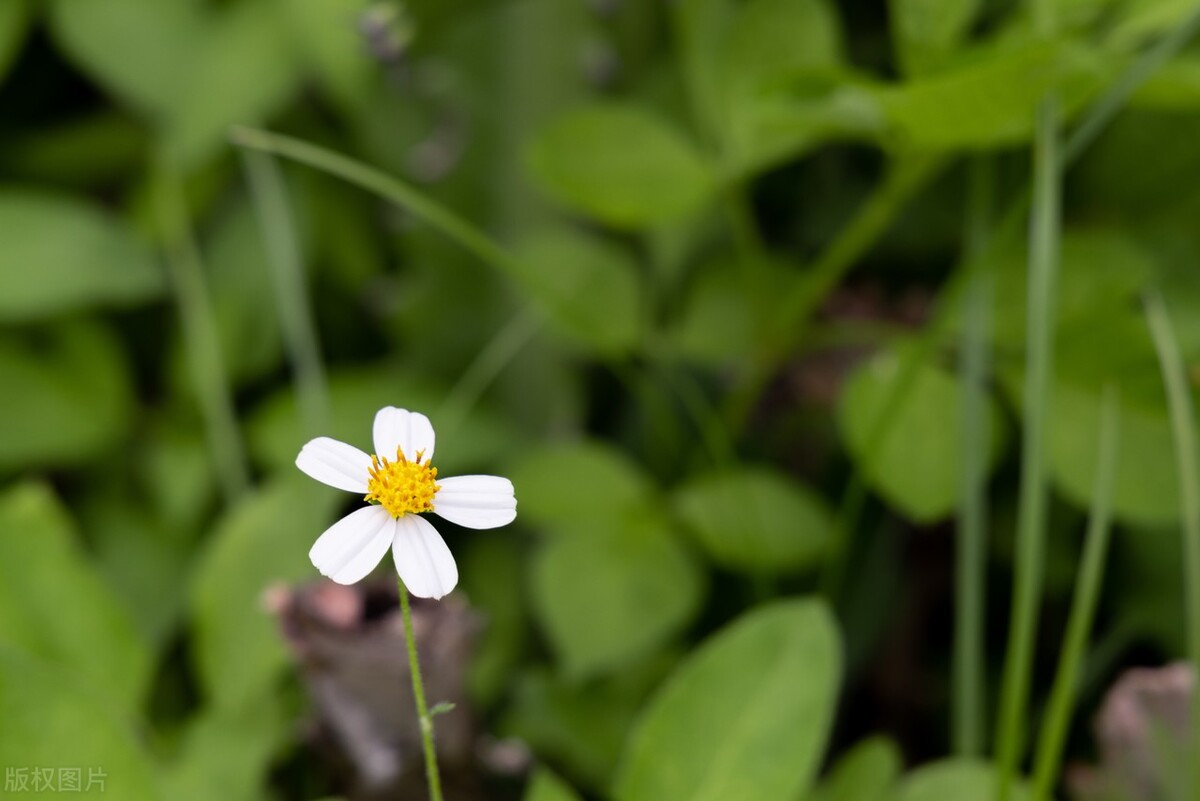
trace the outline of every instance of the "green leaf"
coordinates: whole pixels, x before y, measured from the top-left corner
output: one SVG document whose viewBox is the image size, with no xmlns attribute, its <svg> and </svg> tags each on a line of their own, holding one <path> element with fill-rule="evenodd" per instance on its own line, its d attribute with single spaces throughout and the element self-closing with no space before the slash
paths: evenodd
<svg viewBox="0 0 1200 801">
<path fill-rule="evenodd" d="M 580 801 L 580 797 L 571 787 L 545 768 L 539 768 L 527 786 L 523 801 Z"/>
<path fill-rule="evenodd" d="M 842 34 L 835 6 L 822 0 L 751 0 L 740 4 L 724 0 L 686 0 L 677 5 L 676 24 L 685 81 L 698 117 L 720 146 L 725 168 L 735 174 L 753 171 L 830 139 L 858 129 L 863 122 L 863 104 L 845 94 L 832 92 L 837 83 L 831 79 L 842 69 Z"/>
<path fill-rule="evenodd" d="M 1138 403 L 1122 392 L 1120 404 L 1121 436 L 1121 457 L 1117 470 L 1112 501 L 1114 515 L 1123 521 L 1153 526 L 1170 525 L 1178 520 L 1178 484 L 1172 433 L 1165 406 L 1153 407 Z M 1101 399 L 1097 388 L 1058 381 L 1053 392 L 1050 421 L 1047 427 L 1050 468 L 1056 487 L 1081 509 L 1088 507 L 1094 486 L 1094 473 L 1098 454 L 1095 433 L 1099 428 Z"/>
<path fill-rule="evenodd" d="M 195 667 L 207 699 L 214 709 L 232 709 L 269 689 L 288 659 L 275 623 L 264 607 L 263 594 L 274 583 L 319 579 L 307 556 L 310 547 L 331 521 L 334 504 L 347 496 L 328 493 L 305 476 L 297 475 L 278 479 L 263 489 L 248 495 L 218 523 L 211 541 L 195 571 L 190 600 Z"/>
<path fill-rule="evenodd" d="M 6 0 L 0 7 L 0 83 L 19 53 L 30 25 L 31 13 L 27 0 Z"/>
<path fill-rule="evenodd" d="M 178 755 L 166 769 L 163 781 L 164 795 L 172 801 L 208 801 L 219 798 L 225 801 L 255 801 L 269 795 L 266 785 L 272 759 L 291 736 L 294 724 L 291 715 L 285 710 L 278 693 L 263 693 L 244 704 L 224 709 L 204 709 L 188 721 Z"/>
<path fill-rule="evenodd" d="M 818 494 L 782 473 L 763 467 L 744 467 L 692 478 L 676 491 L 675 501 L 679 512 L 715 563 L 729 569 L 768 574 L 783 573 L 811 566 L 818 561 L 835 524 L 832 515 Z"/>
<path fill-rule="evenodd" d="M 935 72 L 947 62 L 967 36 L 980 8 L 980 0 L 892 0 L 889 4 L 893 43 L 902 71 L 911 76 Z"/>
<path fill-rule="evenodd" d="M 933 76 L 890 87 L 882 87 L 872 90 L 885 112 L 900 143 L 908 147 L 933 150 L 986 149 L 1023 142 L 1031 137 L 1035 106 L 1047 90 L 1058 87 L 1069 110 L 1079 106 L 1101 83 L 1102 73 L 1095 53 L 1067 43 L 1034 44 L 986 54 Z"/>
<path fill-rule="evenodd" d="M 364 99 L 372 77 L 378 74 L 378 67 L 371 60 L 359 29 L 360 17 L 367 8 L 361 0 L 292 0 L 283 7 L 286 22 L 310 71 L 323 88 L 344 106 L 353 107 Z"/>
<path fill-rule="evenodd" d="M 892 788 L 899 776 L 903 763 L 899 749 L 891 740 L 883 737 L 873 737 L 857 744 L 838 759 L 830 773 L 815 792 L 810 796 L 809 801 L 878 801 L 889 798 Z"/>
<path fill-rule="evenodd" d="M 955 758 L 932 763 L 915 770 L 904 779 L 895 797 L 896 801 L 946 801 L 951 798 L 957 801 L 991 801 L 995 796 L 995 788 L 998 778 L 996 771 L 990 764 L 979 760 L 967 758 Z M 1029 798 L 1029 794 L 1022 782 L 1016 782 L 1008 797 L 1014 801 L 1023 801 Z"/>
<path fill-rule="evenodd" d="M 21 390 L 0 392 L 0 470 L 37 465 L 75 465 L 94 458 L 123 438 L 130 421 L 133 401 L 130 395 L 130 381 L 120 344 L 106 328 L 90 322 L 63 322 L 53 327 L 27 332 L 25 336 L 0 335 L 0 386 Z"/>
<path fill-rule="evenodd" d="M 460 474 L 467 468 L 488 465 L 512 449 L 517 435 L 485 410 L 478 409 L 456 429 L 440 428 L 438 410 L 445 398 L 445 390 L 414 378 L 410 370 L 400 363 L 382 363 L 334 372 L 329 375 L 330 425 L 326 431 L 305 431 L 292 389 L 283 390 L 268 398 L 253 414 L 249 429 L 250 448 L 254 456 L 270 468 L 290 470 L 302 445 L 314 436 L 329 436 L 371 451 L 371 428 L 375 413 L 384 406 L 393 405 L 424 413 L 430 417 L 437 433 L 437 460 L 444 476 Z"/>
<path fill-rule="evenodd" d="M 476 642 L 468 668 L 468 683 L 471 698 L 478 708 L 489 708 L 510 690 L 513 674 L 523 657 L 529 638 L 529 622 L 523 593 L 513 592 L 513 588 L 526 586 L 526 554 L 522 543 L 515 537 L 479 537 L 471 539 L 454 552 L 459 564 L 460 588 L 470 601 L 472 608 L 481 614 L 486 623 Z M 523 516 L 524 498 L 518 490 Z"/>
<path fill-rule="evenodd" d="M 32 772 L 35 768 L 52 769 L 52 793 L 28 793 L 39 798 L 58 792 L 73 798 L 102 799 L 118 798 L 124 801 L 157 801 L 161 799 L 153 766 L 122 718 L 98 700 L 96 693 L 79 685 L 72 674 L 58 665 L 47 664 L 17 650 L 0 645 L 0 764 L 9 772 L 24 771 L 33 788 Z M 79 768 L 79 792 L 61 790 L 65 785 L 59 770 Z M 88 654 L 80 653 L 79 658 L 86 661 Z"/>
<path fill-rule="evenodd" d="M 870 486 L 882 495 L 891 506 L 917 522 L 932 522 L 952 513 L 958 492 L 963 438 L 960 409 L 961 381 L 942 367 L 930 364 L 921 365 L 898 406 L 890 406 L 902 375 L 903 351 L 883 351 L 856 369 L 845 387 L 839 403 L 839 423 L 851 453 L 859 463 Z M 989 439 L 988 465 L 996 464 L 1005 438 L 1004 420 L 994 399 L 988 397 Z M 878 422 L 884 414 L 890 416 L 886 431 L 880 431 Z"/>
<path fill-rule="evenodd" d="M 584 441 L 575 443 L 554 445 L 536 450 L 517 464 L 511 474 L 519 498 L 521 518 L 547 526 L 553 532 L 553 524 L 569 524 L 576 520 L 602 518 L 610 519 L 622 517 L 629 511 L 641 508 L 650 500 L 653 488 L 642 468 L 616 449 L 597 441 Z"/>
<path fill-rule="evenodd" d="M 0 191 L 0 264 L 0 322 L 20 322 L 95 306 L 128 306 L 159 297 L 164 287 L 162 272 L 145 245 L 137 240 L 123 221 L 88 203 L 71 196 L 12 189 Z"/>
<path fill-rule="evenodd" d="M 78 675 L 84 684 L 108 700 L 118 714 L 133 715 L 143 699 L 152 668 L 150 651 L 135 629 L 125 609 L 94 571 L 81 547 L 72 520 L 48 487 L 40 484 L 19 484 L 0 495 L 0 643 L 15 646 Z M 0 730 L 10 730 L 7 716 Z"/>
<path fill-rule="evenodd" d="M 186 165 L 205 161 L 225 146 L 229 128 L 237 124 L 255 125 L 262 122 L 286 103 L 298 88 L 301 75 L 297 57 L 287 36 L 281 36 L 278 5 L 264 0 L 244 0 L 228 6 L 215 21 L 190 63 L 179 94 L 169 108 L 166 129 L 168 147 Z"/>
<path fill-rule="evenodd" d="M 108 0 L 50 0 L 51 31 L 60 50 L 86 74 L 119 99 L 146 114 L 159 119 L 180 101 L 189 71 L 181 66 L 193 63 L 208 32 L 208 20 L 198 0 Z M 240 76 L 240 82 L 248 82 L 247 76 Z"/>
<path fill-rule="evenodd" d="M 624 249 L 599 237 L 570 229 L 561 228 L 542 232 L 526 238 L 517 248 L 518 280 L 556 327 L 601 354 L 618 355 L 634 348 L 640 339 L 643 300 L 640 295 L 636 262 Z"/>
<path fill-rule="evenodd" d="M 789 600 L 770 603 L 746 614 L 704 642 L 656 693 L 629 739 L 615 782 L 615 801 L 726 801 L 743 798 L 758 801 L 790 801 L 808 789 L 822 758 L 830 731 L 841 678 L 841 654 L 836 625 L 822 602 Z"/>
<path fill-rule="evenodd" d="M 648 511 L 621 518 L 586 519 L 581 517 L 560 535 L 544 543 L 534 558 L 532 580 L 534 610 L 566 673 L 575 679 L 610 672 L 647 653 L 678 633 L 695 615 L 703 595 L 704 576 L 664 520 Z"/>
<path fill-rule="evenodd" d="M 531 142 L 529 168 L 542 189 L 561 203 L 617 227 L 638 228 L 676 220 L 696 211 L 713 196 L 714 186 L 707 167 L 691 143 L 650 110 L 612 103 L 598 103 L 573 110 L 558 117 Z"/>
</svg>

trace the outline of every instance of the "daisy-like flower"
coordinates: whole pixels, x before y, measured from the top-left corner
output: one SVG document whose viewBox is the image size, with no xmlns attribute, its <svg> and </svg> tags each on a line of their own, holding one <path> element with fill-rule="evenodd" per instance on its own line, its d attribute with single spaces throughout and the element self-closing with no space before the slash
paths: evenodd
<svg viewBox="0 0 1200 801">
<path fill-rule="evenodd" d="M 472 475 L 439 479 L 432 462 L 435 440 L 434 430 L 426 415 L 386 406 L 376 414 L 373 427 L 374 455 L 369 455 L 353 446 L 324 436 L 304 444 L 296 460 L 297 467 L 310 477 L 335 488 L 362 494 L 370 505 L 352 512 L 330 527 L 317 540 L 308 554 L 316 569 L 339 584 L 353 584 L 368 575 L 391 547 L 397 572 L 409 591 L 417 597 L 442 598 L 454 588 L 459 577 L 455 560 L 440 534 L 422 514 L 430 511 L 458 525 L 476 529 L 487 529 L 506 525 L 516 518 L 516 501 L 512 484 L 506 477 Z"/>
</svg>

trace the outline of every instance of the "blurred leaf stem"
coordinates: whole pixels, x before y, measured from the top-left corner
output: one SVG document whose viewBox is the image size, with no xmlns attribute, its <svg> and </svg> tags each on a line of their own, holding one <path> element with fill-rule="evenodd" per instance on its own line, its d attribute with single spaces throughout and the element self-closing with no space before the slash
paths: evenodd
<svg viewBox="0 0 1200 801">
<path fill-rule="evenodd" d="M 955 753 L 965 756 L 981 755 L 984 744 L 985 641 L 983 636 L 986 569 L 988 442 L 990 437 L 986 390 L 990 357 L 990 319 L 992 300 L 992 276 L 990 270 L 974 270 L 966 291 L 962 354 L 963 389 L 961 394 L 962 474 L 959 491 L 953 679 L 954 697 L 952 727 Z M 994 161 L 981 157 L 971 163 L 968 174 L 968 201 L 964 247 L 969 261 L 977 259 L 985 250 L 991 233 L 995 184 Z"/>
<path fill-rule="evenodd" d="M 205 279 L 200 254 L 194 240 L 180 176 L 167 156 L 163 155 L 156 160 L 153 187 L 153 205 L 160 229 L 170 281 L 180 316 L 187 359 L 205 426 L 206 435 L 215 470 L 227 504 L 231 505 L 250 487 L 250 475 L 238 427 L 233 397 L 222 361 L 219 338 Z"/>
<path fill-rule="evenodd" d="M 1178 474 L 1183 538 L 1186 636 L 1189 659 L 1194 676 L 1200 669 L 1200 467 L 1197 463 L 1197 439 L 1194 416 L 1194 406 L 1184 370 L 1184 363 L 1165 304 L 1156 290 L 1146 296 L 1145 306 L 1148 324 L 1159 360 L 1168 402 Z M 1192 693 L 1190 730 L 1193 744 L 1188 747 L 1189 752 L 1196 753 L 1195 744 L 1200 737 L 1200 690 Z M 1188 798 L 1200 799 L 1200 759 L 1191 759 L 1190 764 Z"/>
<path fill-rule="evenodd" d="M 1083 555 L 1076 582 L 1064 641 L 1055 678 L 1044 719 L 1036 753 L 1031 801 L 1048 801 L 1060 768 L 1067 730 L 1074 711 L 1080 683 L 1083 658 L 1087 651 L 1106 558 L 1111 526 L 1112 499 L 1118 461 L 1120 432 L 1120 409 L 1116 385 L 1108 384 L 1103 391 L 1094 489 Z"/>
<path fill-rule="evenodd" d="M 1027 317 L 1021 457 L 1015 561 L 1009 635 L 1002 683 L 996 740 L 996 755 L 999 772 L 997 801 L 1007 801 L 1024 745 L 1038 614 L 1043 590 L 1048 491 L 1045 426 L 1051 400 L 1057 287 L 1060 257 L 1061 195 L 1060 101 L 1056 91 L 1047 92 L 1036 113 L 1033 153 L 1032 203 L 1029 236 Z M 1049 38 L 1055 30 L 1050 0 L 1034 2 L 1035 30 L 1040 37 Z"/>
<path fill-rule="evenodd" d="M 318 338 L 308 299 L 302 258 L 284 183 L 278 165 L 270 155 L 249 149 L 242 151 L 242 160 L 251 196 L 255 204 L 274 284 L 282 331 L 294 370 L 299 404 L 308 434 L 314 436 L 328 428 L 329 403 L 327 386 Z"/>
</svg>

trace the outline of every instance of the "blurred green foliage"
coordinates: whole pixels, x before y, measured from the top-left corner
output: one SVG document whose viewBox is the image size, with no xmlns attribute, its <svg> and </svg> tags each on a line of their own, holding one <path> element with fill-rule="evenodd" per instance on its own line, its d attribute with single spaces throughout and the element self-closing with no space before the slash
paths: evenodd
<svg viewBox="0 0 1200 801">
<path fill-rule="evenodd" d="M 988 451 L 994 572 L 1007 575 L 1025 346 L 1025 248 L 1017 215 L 996 214 L 982 258 L 966 255 L 964 162 L 983 159 L 996 166 L 995 208 L 1021 207 L 1035 104 L 1048 88 L 1060 89 L 1072 126 L 1112 85 L 1122 69 L 1193 9 L 1181 0 L 1062 1 L 1060 37 L 1035 41 L 1025 8 L 998 0 L 891 0 L 887 5 L 819 0 L 440 0 L 0 0 L 0 748 L 0 766 L 102 766 L 109 796 L 129 801 L 318 797 L 342 790 L 329 770 L 302 792 L 280 776 L 306 749 L 295 724 L 304 713 L 287 650 L 261 602 L 267 587 L 315 579 L 306 549 L 339 512 L 337 496 L 292 475 L 299 445 L 318 433 L 365 445 L 373 411 L 394 404 L 430 414 L 448 475 L 476 470 L 513 477 L 521 516 L 508 531 L 450 535 L 466 596 L 487 621 L 470 668 L 471 703 L 488 733 L 524 739 L 539 764 L 526 799 L 853 801 L 990 798 L 991 768 L 955 758 L 903 773 L 904 763 L 945 753 L 945 669 L 944 620 L 921 607 L 945 578 L 913 554 L 949 550 L 967 435 Z M 1189 365 L 1200 361 L 1200 52 L 1191 46 L 1157 70 L 1067 174 L 1049 451 L 1055 498 L 1049 577 L 1052 633 L 1072 575 L 1079 521 L 1092 490 L 1102 387 L 1120 386 L 1123 453 L 1113 503 L 1119 529 L 1101 613 L 1100 654 L 1083 691 L 1091 701 L 1134 645 L 1163 659 L 1181 652 L 1178 482 L 1165 394 L 1138 300 L 1148 286 L 1163 291 Z M 319 171 L 281 162 L 326 371 L 327 419 L 313 420 L 291 381 L 295 366 L 260 216 L 228 134 L 232 126 L 269 126 L 370 164 L 494 238 L 504 258 L 481 259 L 420 215 Z M 987 438 L 963 429 L 958 289 L 968 268 L 992 276 Z M 226 384 L 253 486 L 238 495 L 223 478 L 204 392 L 222 399 Z M 199 301 L 220 368 L 197 387 L 196 329 L 181 326 L 182 310 Z M 892 658 L 902 662 L 908 707 L 873 674 Z M 167 266 L 192 257 L 202 270 L 198 291 Z M 182 187 L 182 226 L 164 204 L 163 181 Z"/>
</svg>

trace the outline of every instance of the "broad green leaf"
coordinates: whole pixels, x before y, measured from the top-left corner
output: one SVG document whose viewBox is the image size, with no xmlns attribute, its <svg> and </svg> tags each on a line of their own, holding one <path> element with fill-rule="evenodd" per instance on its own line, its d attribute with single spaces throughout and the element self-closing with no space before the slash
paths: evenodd
<svg viewBox="0 0 1200 801">
<path fill-rule="evenodd" d="M 1112 498 L 1114 515 L 1125 521 L 1147 525 L 1169 525 L 1178 520 L 1179 513 L 1177 472 L 1174 459 L 1174 440 L 1165 405 L 1156 407 L 1140 404 L 1122 394 L 1120 405 L 1121 451 Z M 1087 508 L 1094 490 L 1094 472 L 1098 455 L 1096 437 L 1100 422 L 1101 397 L 1098 389 L 1059 381 L 1054 388 L 1047 432 L 1051 474 L 1059 490 L 1080 508 Z"/>
<path fill-rule="evenodd" d="M 529 236 L 517 248 L 518 281 L 556 327 L 601 354 L 618 355 L 634 348 L 639 341 L 644 314 L 636 263 L 624 249 L 597 236 L 563 228 Z"/>
<path fill-rule="evenodd" d="M 24 771 L 32 797 L 48 797 L 60 793 L 72 798 L 131 801 L 161 801 L 155 769 L 148 755 L 143 751 L 122 716 L 107 708 L 92 689 L 81 686 L 64 666 L 49 664 L 18 650 L 0 644 L 0 763 L 17 782 L 15 771 Z M 53 791 L 33 792 L 35 768 L 50 769 Z M 79 768 L 78 783 L 72 782 L 74 769 Z M 10 794 L 6 788 L 6 797 L 22 797 L 19 791 Z M 78 791 L 59 789 L 64 786 L 78 787 Z M 78 655 L 81 660 L 89 658 L 85 652 Z M 69 771 L 65 777 L 60 768 Z"/>
<path fill-rule="evenodd" d="M 98 324 L 81 321 L 60 323 L 54 327 L 19 333 L 0 334 L 0 386 L 20 390 L 0 392 L 0 470 L 36 465 L 73 465 L 89 461 L 120 441 L 129 426 L 133 403 L 125 361 L 120 344 L 108 329 Z"/>
<path fill-rule="evenodd" d="M 285 19 L 308 69 L 324 89 L 347 108 L 363 100 L 371 78 L 378 73 L 378 66 L 372 62 L 360 31 L 361 18 L 368 7 L 360 0 L 292 0 L 284 4 Z"/>
<path fill-rule="evenodd" d="M 616 801 L 790 801 L 808 790 L 823 756 L 833 720 L 841 674 L 841 651 L 836 626 L 827 608 L 820 601 L 778 601 L 752 610 L 704 642 L 655 694 L 628 740 L 613 794 Z"/>
<path fill-rule="evenodd" d="M 620 518 L 628 511 L 642 508 L 651 498 L 653 487 L 641 467 L 610 446 L 596 441 L 554 445 L 533 451 L 517 464 L 511 475 L 519 498 L 521 517 L 546 526 L 553 532 L 553 524 L 567 524 L 581 519 Z"/>
<path fill-rule="evenodd" d="M 49 488 L 40 484 L 19 484 L 0 494 L 0 643 L 15 646 L 80 677 L 81 683 L 108 700 L 116 713 L 132 715 L 144 699 L 152 665 L 149 649 L 134 627 L 125 609 L 91 566 L 81 546 L 72 520 Z M 0 717 L 6 722 L 0 729 L 9 732 L 8 717 Z"/>
<path fill-rule="evenodd" d="M 893 786 L 899 777 L 903 764 L 899 748 L 890 740 L 883 737 L 873 737 L 857 744 L 838 759 L 830 773 L 822 782 L 818 789 L 809 797 L 809 801 L 882 801 L 888 797 Z"/>
<path fill-rule="evenodd" d="M 1159 67 L 1141 86 L 1131 99 L 1130 104 L 1135 107 L 1182 112 L 1192 111 L 1200 107 L 1200 57 L 1186 53 Z"/>
<path fill-rule="evenodd" d="M 208 33 L 209 21 L 199 0 L 50 0 L 51 31 L 60 50 L 88 76 L 116 97 L 139 111 L 161 119 L 169 109 L 180 103 L 189 72 Z M 239 76 L 239 82 L 251 82 L 247 76 Z"/>
<path fill-rule="evenodd" d="M 889 4 L 893 45 L 903 72 L 910 76 L 920 75 L 935 72 L 946 63 L 965 38 L 980 9 L 980 0 L 892 0 Z"/>
<path fill-rule="evenodd" d="M 0 322 L 19 322 L 95 306 L 128 306 L 159 297 L 164 287 L 162 272 L 147 248 L 120 219 L 80 199 L 66 195 L 9 189 L 0 192 L 0 269 Z"/>
<path fill-rule="evenodd" d="M 299 86 L 300 72 L 297 56 L 288 38 L 280 35 L 280 16 L 276 3 L 260 0 L 242 0 L 226 6 L 224 11 L 212 24 L 207 35 L 195 52 L 195 61 L 190 63 L 166 121 L 167 142 L 174 155 L 186 164 L 201 163 L 225 146 L 229 129 L 236 124 L 259 124 L 283 106 Z"/>
<path fill-rule="evenodd" d="M 992 801 L 995 797 L 995 789 L 998 778 L 996 771 L 990 764 L 979 760 L 967 758 L 954 758 L 932 763 L 919 768 L 911 773 L 902 781 L 894 801 L 946 801 L 951 798 L 957 801 Z M 1023 783 L 1018 781 L 1014 785 L 1008 797 L 1014 801 L 1024 801 L 1030 797 Z"/>
<path fill-rule="evenodd" d="M 832 515 L 818 494 L 782 473 L 763 467 L 744 467 L 692 478 L 676 491 L 675 502 L 681 515 L 714 562 L 728 569 L 767 574 L 782 573 L 811 566 L 819 560 L 835 525 Z"/>
<path fill-rule="evenodd" d="M 725 0 L 686 0 L 678 4 L 675 18 L 684 78 L 698 117 L 720 148 L 726 169 L 736 174 L 753 171 L 839 135 L 855 133 L 864 125 L 862 103 L 835 91 L 833 77 L 842 69 L 842 35 L 835 6 L 822 0 L 751 0 L 740 4 Z"/>
<path fill-rule="evenodd" d="M 329 374 L 330 424 L 328 431 L 305 431 L 294 394 L 290 389 L 277 392 L 263 403 L 252 416 L 249 432 L 251 451 L 263 464 L 275 469 L 291 469 L 297 454 L 305 442 L 316 436 L 330 436 L 369 452 L 371 448 L 371 429 L 376 412 L 385 406 L 397 406 L 424 413 L 430 417 L 437 434 L 437 462 L 443 476 L 462 474 L 470 468 L 481 467 L 512 451 L 517 435 L 484 410 L 477 410 L 456 428 L 442 427 L 438 411 L 445 399 L 445 391 L 418 379 L 400 363 L 380 363 L 369 367 L 348 369 Z"/>
<path fill-rule="evenodd" d="M 340 499 L 324 491 L 310 479 L 299 474 L 282 478 L 247 496 L 220 521 L 196 569 L 191 587 L 192 649 L 196 669 L 207 700 L 214 710 L 231 709 L 256 697 L 271 687 L 288 660 L 275 622 L 264 607 L 263 593 L 275 583 L 320 579 L 307 554 L 313 543 L 332 521 L 333 504 Z"/>
<path fill-rule="evenodd" d="M 1031 136 L 1035 107 L 1047 90 L 1058 87 L 1069 110 L 1077 106 L 1101 85 L 1102 70 L 1094 53 L 1066 43 L 1032 45 L 989 53 L 932 76 L 873 90 L 902 145 L 927 150 L 986 149 L 1023 142 Z"/>
<path fill-rule="evenodd" d="M 542 544 L 533 561 L 532 586 L 534 610 L 566 674 L 577 679 L 621 669 L 625 664 L 648 653 L 680 632 L 696 613 L 703 595 L 704 576 L 665 520 L 648 510 L 621 518 L 585 519 L 564 527 L 562 534 Z"/>
<path fill-rule="evenodd" d="M 266 784 L 272 758 L 291 737 L 294 724 L 277 693 L 264 693 L 239 706 L 216 710 L 206 708 L 190 719 L 184 732 L 178 755 L 166 768 L 163 781 L 164 795 L 172 801 L 210 801 L 218 798 L 224 801 L 256 801 L 268 795 Z"/>
<path fill-rule="evenodd" d="M 523 801 L 580 801 L 580 796 L 567 784 L 545 768 L 541 768 L 535 774 L 527 786 Z"/>
<path fill-rule="evenodd" d="M 647 109 L 612 103 L 597 103 L 567 112 L 556 119 L 533 140 L 529 153 L 529 167 L 542 189 L 563 204 L 617 227 L 638 228 L 678 219 L 696 211 L 713 196 L 714 186 L 709 170 L 694 146 L 668 123 Z"/>
<path fill-rule="evenodd" d="M 5 75 L 19 53 L 29 26 L 31 14 L 28 0 L 8 0 L 0 5 L 0 83 L 2 83 Z"/>
<path fill-rule="evenodd" d="M 1069 230 L 1063 234 L 1060 255 L 1061 262 L 1056 307 L 1059 330 L 1080 326 L 1103 325 L 1108 318 L 1125 312 L 1151 279 L 1153 266 L 1147 254 L 1129 235 L 1113 229 Z M 1027 274 L 1024 243 L 1011 242 L 997 248 L 991 258 L 994 279 L 993 300 L 993 328 L 995 339 L 1000 346 L 1019 346 L 1024 343 L 1026 322 Z"/>
<path fill-rule="evenodd" d="M 850 450 L 871 487 L 881 494 L 891 506 L 917 522 L 933 522 L 951 513 L 957 498 L 962 456 L 961 383 L 958 377 L 936 364 L 920 365 L 897 407 L 890 405 L 901 379 L 906 351 L 883 351 L 856 369 L 844 388 L 838 411 L 840 427 Z M 1005 438 L 1004 420 L 994 399 L 988 398 L 989 435 L 987 464 L 995 465 Z M 886 430 L 879 427 L 886 414 Z"/>
</svg>

